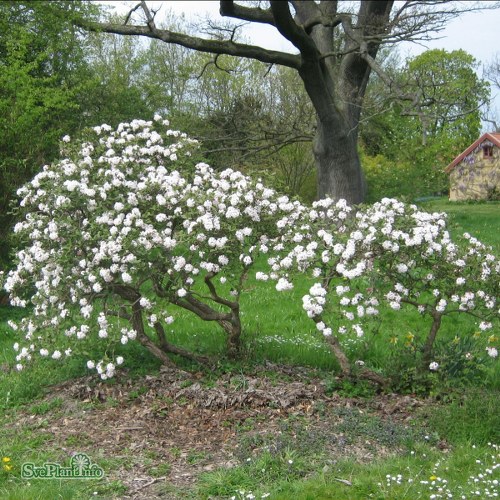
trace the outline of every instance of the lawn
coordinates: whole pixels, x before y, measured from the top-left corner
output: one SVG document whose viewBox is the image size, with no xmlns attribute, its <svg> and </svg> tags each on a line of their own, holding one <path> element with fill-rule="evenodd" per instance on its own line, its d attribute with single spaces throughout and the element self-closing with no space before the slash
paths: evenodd
<svg viewBox="0 0 500 500">
<path fill-rule="evenodd" d="M 453 235 L 458 235 L 468 232 L 480 240 L 496 249 L 497 253 L 500 249 L 500 202 L 451 202 L 446 198 L 421 203 L 420 206 L 426 210 L 433 211 L 445 212 L 449 215 L 450 227 Z"/>
<path fill-rule="evenodd" d="M 336 377 L 336 366 L 321 338 L 300 307 L 300 298 L 309 285 L 278 296 L 271 288 L 257 292 L 251 279 L 242 305 L 246 362 L 232 362 L 222 359 L 209 369 L 179 361 L 179 365 L 190 372 L 164 370 L 148 352 L 133 343 L 123 346 L 123 356 L 130 361 L 112 381 L 102 382 L 87 373 L 83 358 L 74 357 L 64 364 L 54 361 L 37 362 L 21 372 L 13 371 L 15 334 L 6 323 L 23 312 L 5 307 L 0 308 L 0 413 L 3 423 L 0 433 L 0 499 L 96 498 L 199 498 L 348 499 L 490 498 L 500 494 L 500 454 L 495 445 L 500 443 L 500 380 L 498 364 L 474 372 L 449 374 L 449 380 L 422 388 L 402 375 L 396 392 L 381 392 L 367 383 L 345 383 Z M 452 233 L 468 232 L 499 250 L 500 242 L 500 203 L 458 203 L 439 200 L 421 204 L 428 210 L 448 212 Z M 20 477 L 23 462 L 68 464 L 74 452 L 83 452 L 106 473 L 104 479 L 26 480 Z M 223 352 L 224 338 L 215 325 L 184 315 L 177 318 L 170 333 L 172 342 L 219 357 Z M 397 370 L 400 353 L 389 341 L 397 330 L 416 331 L 422 327 L 420 317 L 409 315 L 396 324 L 387 310 L 384 328 L 380 328 L 374 348 L 364 353 L 362 344 L 354 349 L 376 368 Z M 471 328 L 467 321 L 454 321 L 444 325 L 443 338 L 465 337 Z M 94 354 L 90 344 L 86 359 Z"/>
</svg>

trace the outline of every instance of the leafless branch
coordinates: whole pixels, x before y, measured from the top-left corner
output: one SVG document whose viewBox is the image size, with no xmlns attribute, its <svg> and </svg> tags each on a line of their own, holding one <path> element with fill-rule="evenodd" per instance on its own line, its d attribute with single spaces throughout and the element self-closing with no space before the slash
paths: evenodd
<svg viewBox="0 0 500 500">
<path fill-rule="evenodd" d="M 241 23 L 235 25 L 231 23 L 224 24 L 216 23 L 209 19 L 207 19 L 201 29 L 201 32 L 217 40 L 225 40 L 224 34 L 229 34 L 229 41 L 237 41 L 236 37 L 238 30 L 248 23 Z"/>
<path fill-rule="evenodd" d="M 185 298 L 172 298 L 171 301 L 172 303 L 181 307 L 194 313 L 202 319 L 206 321 L 219 321 L 226 320 L 230 319 L 230 315 L 216 311 L 206 304 L 198 300 L 189 293 Z"/>
<path fill-rule="evenodd" d="M 296 47 L 297 47 L 303 57 L 315 59 L 319 54 L 316 45 L 303 28 L 297 25 L 290 12 L 288 2 L 285 2 L 277 0 L 271 0 L 270 2 L 273 15 L 278 29 L 280 33 Z"/>
<path fill-rule="evenodd" d="M 129 11 L 123 23 L 126 26 L 131 17 L 133 13 L 134 12 L 140 8 L 142 7 L 141 2 L 139 3 Z"/>
<path fill-rule="evenodd" d="M 154 21 L 154 17 L 151 13 L 145 1 L 143 0 L 141 2 L 141 6 L 143 10 L 147 20 L 147 24 L 152 33 L 157 34 L 158 32 Z"/>
<path fill-rule="evenodd" d="M 235 4 L 233 0 L 220 0 L 220 16 L 228 16 L 237 19 L 254 22 L 267 24 L 275 26 L 274 16 L 270 10 L 258 8 L 249 8 L 239 4 Z"/>
<path fill-rule="evenodd" d="M 141 4 L 147 21 L 146 26 L 132 25 L 122 25 L 110 23 L 79 20 L 74 22 L 79 26 L 90 31 L 105 32 L 129 36 L 137 35 L 160 40 L 165 42 L 179 45 L 202 52 L 216 54 L 223 54 L 254 59 L 265 63 L 278 64 L 296 69 L 300 68 L 301 60 L 299 55 L 278 51 L 265 49 L 257 46 L 238 43 L 231 40 L 220 40 L 206 39 L 155 27 L 154 18 L 143 0 Z"/>
<path fill-rule="evenodd" d="M 482 117 L 483 121 L 487 122 L 492 124 L 496 132 L 500 131 L 500 124 L 496 121 L 493 119 L 486 117 Z"/>
<path fill-rule="evenodd" d="M 201 79 L 206 70 L 209 66 L 213 65 L 219 70 L 224 72 L 228 74 L 231 74 L 235 71 L 233 70 L 221 67 L 218 63 L 218 58 L 222 55 L 220 54 L 216 54 L 213 59 L 207 62 L 203 67 L 200 73 L 196 77 L 197 80 Z"/>
</svg>

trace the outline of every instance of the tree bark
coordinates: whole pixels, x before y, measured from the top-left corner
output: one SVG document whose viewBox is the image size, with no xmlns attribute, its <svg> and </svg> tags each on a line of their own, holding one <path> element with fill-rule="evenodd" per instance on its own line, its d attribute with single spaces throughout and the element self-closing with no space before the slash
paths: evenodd
<svg viewBox="0 0 500 500">
<path fill-rule="evenodd" d="M 231 313 L 231 318 L 228 320 L 221 320 L 217 322 L 224 330 L 227 334 L 227 354 L 230 359 L 234 359 L 238 358 L 241 352 L 241 323 L 239 315 L 239 311 L 234 311 L 234 309 Z"/>
<path fill-rule="evenodd" d="M 315 158 L 317 171 L 317 195 L 319 199 L 329 196 L 337 200 L 343 198 L 351 205 L 363 203 L 366 192 L 366 187 L 357 149 L 357 133 L 346 125 L 342 128 L 330 120 L 321 121 L 318 116 L 316 135 L 313 150 Z"/>
<path fill-rule="evenodd" d="M 347 378 L 351 377 L 352 372 L 349 360 L 343 350 L 338 339 L 335 335 L 332 335 L 326 338 L 329 345 L 331 351 L 339 364 L 342 376 L 347 377 Z"/>
<path fill-rule="evenodd" d="M 170 367 L 175 368 L 175 364 L 173 362 L 163 350 L 153 342 L 151 340 L 145 333 L 142 315 L 142 310 L 137 302 L 132 305 L 133 314 L 132 312 L 132 325 L 137 334 L 137 338 L 140 343 L 145 347 L 156 357 L 161 360 L 163 364 Z"/>
<path fill-rule="evenodd" d="M 438 332 L 441 325 L 442 316 L 439 312 L 435 311 L 432 313 L 433 321 L 430 329 L 429 334 L 423 347 L 422 354 L 423 352 L 422 361 L 422 370 L 426 371 L 428 368 L 432 358 L 433 346 Z"/>
<path fill-rule="evenodd" d="M 165 353 L 169 353 L 176 354 L 201 364 L 207 364 L 211 361 L 207 356 L 197 355 L 180 347 L 174 345 L 168 342 L 165 330 L 160 322 L 156 322 L 154 325 L 155 330 L 159 340 L 161 348 Z"/>
<path fill-rule="evenodd" d="M 190 311 L 197 315 L 201 319 L 205 321 L 214 321 L 221 326 L 227 335 L 227 353 L 229 358 L 237 358 L 240 352 L 241 324 L 239 313 L 239 305 L 237 302 L 227 301 L 217 296 L 216 302 L 220 303 L 230 308 L 230 312 L 224 313 L 218 312 L 203 302 L 197 299 L 190 294 L 185 298 L 181 299 L 175 298 L 170 299 L 173 304 Z M 210 283 L 209 278 L 206 282 Z"/>
<path fill-rule="evenodd" d="M 157 322 L 154 326 L 160 345 L 155 344 L 148 336 L 145 331 L 143 317 L 143 310 L 139 302 L 141 296 L 138 291 L 131 287 L 123 285 L 114 285 L 114 292 L 122 298 L 131 303 L 132 315 L 116 313 L 112 314 L 118 316 L 130 321 L 137 335 L 137 340 L 165 365 L 176 368 L 175 363 L 168 357 L 167 353 L 176 354 L 191 360 L 204 364 L 209 363 L 209 358 L 192 353 L 180 347 L 175 346 L 167 341 L 166 334 L 161 323 Z"/>
<path fill-rule="evenodd" d="M 317 127 L 313 150 L 317 169 L 317 198 L 323 198 L 328 196 L 334 199 L 344 199 L 351 205 L 363 202 L 366 194 L 366 186 L 357 148 L 359 123 L 364 96 L 371 71 L 371 67 L 361 55 L 362 50 L 374 60 L 381 42 L 363 43 L 364 32 L 376 33 L 387 20 L 392 6 L 392 2 L 363 2 L 360 8 L 360 18 L 364 18 L 364 24 L 353 25 L 351 19 L 341 16 L 337 22 L 341 22 L 349 34 L 346 43 L 347 54 L 340 64 L 336 63 L 336 58 L 330 55 L 334 33 L 332 25 L 315 25 L 305 41 L 302 33 L 294 33 L 293 24 L 285 14 L 285 2 L 271 2 L 271 6 L 275 14 L 277 26 L 285 37 L 296 44 L 302 54 L 302 63 L 298 71 L 316 112 Z M 309 24 L 319 12 L 316 4 L 309 2 L 294 2 L 297 11 L 296 20 L 303 25 Z M 336 13 L 336 1 L 325 5 L 328 14 L 333 17 Z"/>
</svg>

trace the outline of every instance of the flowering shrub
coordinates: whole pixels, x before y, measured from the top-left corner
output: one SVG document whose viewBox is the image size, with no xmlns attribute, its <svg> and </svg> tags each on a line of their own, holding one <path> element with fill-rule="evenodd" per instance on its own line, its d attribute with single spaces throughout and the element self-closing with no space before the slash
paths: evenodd
<svg viewBox="0 0 500 500">
<path fill-rule="evenodd" d="M 273 248 L 278 251 L 286 249 L 285 253 L 269 260 L 272 277 L 278 280 L 277 289 L 282 290 L 292 286 L 288 275 L 292 269 L 310 275 L 313 282 L 308 294 L 303 297 L 303 308 L 327 340 L 345 375 L 351 375 L 352 366 L 345 352 L 346 344 L 364 336 L 366 325 L 379 315 L 380 306 L 383 302 L 397 312 L 408 306 L 416 308 L 421 315 L 430 317 L 431 325 L 422 346 L 422 363 L 428 370 L 435 371 L 439 368 L 438 362 L 432 360 L 433 346 L 444 316 L 460 313 L 471 315 L 476 319 L 479 330 L 489 330 L 498 322 L 499 262 L 488 247 L 466 234 L 461 244 L 453 243 L 446 228 L 445 214 L 421 212 L 415 205 L 406 205 L 396 200 L 387 199 L 359 211 L 354 216 L 344 201 L 327 200 L 318 201 L 302 218 L 303 223 L 297 230 L 284 232 L 280 246 Z M 380 382 L 378 375 L 365 367 L 361 369 L 363 376 Z M 490 344 L 486 350 L 491 357 L 496 357 L 497 349 Z M 363 367 L 364 361 L 358 360 L 356 365 Z M 492 342 L 499 339 L 490 336 Z"/>
<path fill-rule="evenodd" d="M 498 320 L 498 296 L 500 263 L 489 248 L 466 233 L 463 238 L 453 242 L 446 228 L 446 214 L 420 212 L 416 207 L 388 201 L 369 208 L 360 219 L 362 226 L 374 221 L 379 237 L 372 242 L 372 251 L 376 258 L 376 275 L 375 288 L 392 309 L 397 311 L 404 307 L 416 308 L 421 315 L 430 317 L 431 325 L 424 342 L 422 363 L 431 370 L 438 370 L 437 363 L 431 359 L 433 346 L 443 317 L 456 314 L 467 314 L 477 319 L 478 330 L 489 331 Z"/>
<path fill-rule="evenodd" d="M 219 323 L 227 333 L 230 353 L 237 351 L 241 331 L 239 299 L 245 279 L 257 253 L 268 251 L 268 244 L 278 235 L 277 218 L 290 225 L 300 215 L 300 206 L 238 172 L 228 170 L 216 172 L 203 162 L 193 165 L 192 154 L 195 143 L 184 134 L 167 129 L 167 121 L 156 115 L 153 122 L 136 120 L 121 125 L 115 130 L 105 125 L 92 129 L 86 141 L 74 148 L 69 137 L 64 137 L 66 158 L 42 170 L 31 182 L 18 191 L 27 216 L 14 228 L 26 246 L 17 253 L 17 266 L 5 279 L 5 289 L 10 293 L 12 305 L 34 305 L 33 314 L 13 327 L 23 332 L 25 345 L 16 344 L 18 369 L 35 354 L 56 359 L 69 357 L 82 339 L 91 338 L 102 347 L 103 359 L 87 361 L 88 368 L 96 369 L 103 379 L 109 378 L 124 359 L 113 355 L 115 345 L 137 340 L 165 363 L 171 363 L 166 353 L 170 352 L 197 359 L 202 359 L 168 342 L 164 325 L 174 322 L 173 305 L 190 311 L 203 319 Z"/>
<path fill-rule="evenodd" d="M 423 343 L 422 361 L 427 370 L 439 371 L 439 363 L 432 358 L 434 344 L 443 316 L 461 313 L 475 317 L 479 331 L 490 331 L 498 320 L 498 260 L 489 249 L 468 235 L 460 246 L 450 240 L 444 214 L 429 214 L 389 198 L 355 213 L 344 201 L 320 200 L 308 208 L 232 169 L 219 172 L 193 159 L 196 143 L 180 132 L 169 130 L 167 121 L 156 115 L 154 121 L 137 120 L 119 125 L 116 130 L 106 125 L 91 129 L 83 142 L 74 144 L 68 136 L 63 137 L 65 159 L 46 167 L 18 192 L 25 218 L 14 227 L 23 247 L 17 254 L 17 266 L 2 280 L 14 306 L 34 306 L 32 315 L 11 326 L 21 332 L 24 341 L 16 343 L 18 370 L 35 355 L 57 359 L 68 357 L 87 339 L 102 347 L 103 358 L 86 362 L 106 380 L 125 359 L 114 354 L 115 345 L 139 342 L 165 363 L 170 364 L 169 352 L 201 361 L 207 360 L 168 342 L 165 325 L 173 323 L 176 308 L 185 309 L 207 321 L 216 321 L 227 334 L 228 354 L 238 353 L 241 332 L 240 299 L 249 272 L 259 254 L 268 254 L 269 272 L 256 272 L 257 281 L 275 280 L 277 291 L 288 291 L 299 274 L 308 273 L 313 283 L 303 300 L 303 308 L 327 341 L 345 376 L 355 372 L 383 384 L 383 379 L 358 359 L 352 366 L 345 347 L 361 338 L 384 302 L 395 311 L 412 306 L 432 321 Z M 496 337 L 490 335 L 486 350 L 490 357 L 497 357 Z"/>
</svg>

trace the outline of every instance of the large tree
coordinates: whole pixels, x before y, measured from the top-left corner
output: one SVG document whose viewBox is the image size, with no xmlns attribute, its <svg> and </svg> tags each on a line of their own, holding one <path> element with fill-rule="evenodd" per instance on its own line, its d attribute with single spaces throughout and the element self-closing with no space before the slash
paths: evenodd
<svg viewBox="0 0 500 500">
<path fill-rule="evenodd" d="M 460 2 L 407 0 L 403 2 L 372 0 L 357 2 L 320 1 L 306 0 L 235 3 L 231 0 L 220 0 L 220 14 L 230 18 L 274 26 L 299 52 L 294 54 L 236 42 L 231 33 L 226 40 L 219 37 L 208 39 L 159 27 L 145 1 L 141 1 L 129 14 L 123 24 L 100 22 L 77 21 L 88 29 L 126 35 L 139 35 L 203 52 L 256 59 L 264 63 L 287 66 L 297 71 L 316 112 L 316 132 L 314 144 L 314 154 L 317 168 L 318 197 L 329 195 L 335 198 L 344 198 L 351 203 L 358 203 L 364 200 L 365 186 L 357 150 L 358 127 L 368 80 L 373 70 L 389 85 L 393 83 L 376 61 L 382 46 L 403 41 L 424 41 L 442 29 L 448 21 L 466 11 L 485 7 L 469 2 Z M 394 89 L 399 97 L 408 101 L 416 100 L 416 96 Z M 143 19 L 135 21 L 133 16 L 142 11 Z"/>
</svg>

